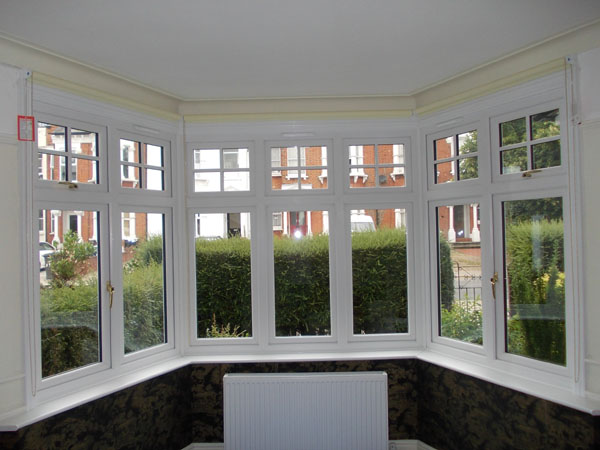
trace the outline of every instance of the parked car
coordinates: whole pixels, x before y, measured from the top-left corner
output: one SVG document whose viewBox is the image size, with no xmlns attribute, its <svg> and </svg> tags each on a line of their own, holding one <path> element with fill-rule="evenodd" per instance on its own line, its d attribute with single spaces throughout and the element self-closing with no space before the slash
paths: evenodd
<svg viewBox="0 0 600 450">
<path fill-rule="evenodd" d="M 375 227 L 373 219 L 369 216 L 364 214 L 351 214 L 351 231 L 356 232 L 375 231 Z"/>
<path fill-rule="evenodd" d="M 56 250 L 54 246 L 47 242 L 39 242 L 39 258 L 40 270 L 45 270 L 48 266 L 50 257 Z"/>
</svg>

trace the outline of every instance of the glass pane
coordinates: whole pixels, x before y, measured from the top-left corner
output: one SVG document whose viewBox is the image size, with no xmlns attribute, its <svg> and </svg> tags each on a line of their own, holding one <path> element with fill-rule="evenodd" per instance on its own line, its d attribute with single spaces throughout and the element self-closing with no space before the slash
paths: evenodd
<svg viewBox="0 0 600 450">
<path fill-rule="evenodd" d="M 374 187 L 376 186 L 375 177 L 375 168 L 371 167 L 364 167 L 360 168 L 350 168 L 350 188 L 357 188 Z"/>
<path fill-rule="evenodd" d="M 38 133 L 37 137 L 38 141 L 38 149 L 43 150 L 66 151 L 65 142 L 66 128 L 64 127 L 41 122 L 38 122 Z"/>
<path fill-rule="evenodd" d="M 287 148 L 282 148 L 282 157 L 284 162 L 285 160 L 285 165 L 289 167 L 298 167 L 298 165 L 305 165 L 305 159 L 301 158 L 301 161 L 298 160 L 298 147 L 289 147 Z M 304 147 L 301 152 L 304 153 Z"/>
<path fill-rule="evenodd" d="M 477 142 L 477 131 L 473 131 L 465 133 L 458 135 L 459 155 L 469 154 L 470 153 L 474 153 L 478 151 Z"/>
<path fill-rule="evenodd" d="M 538 139 L 547 137 L 556 136 L 560 134 L 559 110 L 553 110 L 537 114 L 531 116 L 531 129 L 532 139 Z"/>
<path fill-rule="evenodd" d="M 308 170 L 303 170 L 302 172 L 301 189 L 327 189 L 327 179 L 326 170 L 318 169 L 310 169 Z"/>
<path fill-rule="evenodd" d="M 82 130 L 71 129 L 71 152 L 75 154 L 80 154 L 97 157 L 98 156 L 97 149 L 97 142 L 98 138 L 97 133 L 90 132 Z"/>
<path fill-rule="evenodd" d="M 312 147 L 302 147 L 301 152 L 304 156 L 304 160 L 302 161 L 302 165 L 307 166 L 327 166 L 327 147 L 323 146 L 314 146 Z"/>
<path fill-rule="evenodd" d="M 140 163 L 139 154 L 139 144 L 140 143 L 128 140 L 122 139 L 120 140 L 121 156 L 121 161 L 129 163 Z"/>
<path fill-rule="evenodd" d="M 281 148 L 271 148 L 271 167 L 281 167 Z"/>
<path fill-rule="evenodd" d="M 164 189 L 164 171 L 160 170 L 152 169 L 146 169 L 146 167 L 143 171 L 145 179 L 145 188 L 149 190 L 157 190 L 159 191 Z"/>
<path fill-rule="evenodd" d="M 455 140 L 453 136 L 448 137 L 440 139 L 434 141 L 434 160 L 438 160 L 452 157 L 456 155 L 455 146 Z"/>
<path fill-rule="evenodd" d="M 121 215 L 122 233 L 123 307 L 124 353 L 126 354 L 152 347 L 166 342 L 166 306 L 164 262 L 164 215 L 155 213 L 123 212 Z"/>
<path fill-rule="evenodd" d="M 197 338 L 231 338 L 250 337 L 252 332 L 251 289 L 251 248 L 250 213 L 221 213 L 195 214 L 196 295 L 197 301 Z"/>
<path fill-rule="evenodd" d="M 248 149 L 241 148 L 243 149 L 223 149 L 223 164 L 225 169 L 249 168 L 249 153 Z"/>
<path fill-rule="evenodd" d="M 139 181 L 140 179 L 140 169 L 141 168 L 127 165 L 121 165 L 121 186 L 125 188 L 141 188 Z"/>
<path fill-rule="evenodd" d="M 221 150 L 217 149 L 204 149 L 198 150 L 197 148 L 194 152 L 194 169 L 217 169 L 221 168 L 220 157 Z"/>
<path fill-rule="evenodd" d="M 467 158 L 461 159 L 458 161 L 459 169 L 459 180 L 464 180 L 469 179 L 478 178 L 478 157 L 469 157 Z"/>
<path fill-rule="evenodd" d="M 378 182 L 380 187 L 401 187 L 405 186 L 404 166 L 399 167 L 378 167 Z"/>
<path fill-rule="evenodd" d="M 41 343 L 42 377 L 47 377 L 101 361 L 98 268 L 98 221 L 99 213 L 95 211 L 76 211 L 42 210 L 39 213 L 46 225 L 39 235 L 39 263 Z"/>
<path fill-rule="evenodd" d="M 377 146 L 377 152 L 378 164 L 394 164 L 394 158 L 393 145 L 389 144 L 382 144 Z"/>
<path fill-rule="evenodd" d="M 500 124 L 500 134 L 501 146 L 511 145 L 523 142 L 526 140 L 526 122 L 524 117 L 507 122 L 505 122 Z"/>
<path fill-rule="evenodd" d="M 250 190 L 250 173 L 246 171 L 241 171 L 239 172 L 224 172 L 224 191 L 246 191 Z"/>
<path fill-rule="evenodd" d="M 403 209 L 351 210 L 350 221 L 352 237 L 353 329 L 355 334 L 408 333 L 407 281 L 406 236 L 406 211 Z"/>
<path fill-rule="evenodd" d="M 298 183 L 298 179 L 299 171 L 297 170 L 285 170 L 281 172 L 282 174 L 282 178 L 280 183 L 274 184 L 272 185 L 274 190 L 275 189 L 288 190 L 293 189 L 291 190 L 299 189 Z"/>
<path fill-rule="evenodd" d="M 438 252 L 438 284 L 439 332 L 441 336 L 479 345 L 483 345 L 482 322 L 482 303 L 481 299 L 482 289 L 481 254 L 479 212 L 479 204 L 454 205 L 441 206 L 436 209 L 437 218 Z"/>
<path fill-rule="evenodd" d="M 152 166 L 161 167 L 164 165 L 163 154 L 163 147 L 149 144 L 144 144 L 146 152 L 145 159 L 145 164 Z"/>
<path fill-rule="evenodd" d="M 507 174 L 521 172 L 527 170 L 527 147 L 520 147 L 514 149 L 503 151 L 501 153 L 501 174 Z"/>
<path fill-rule="evenodd" d="M 446 162 L 445 163 L 435 164 L 435 180 L 436 184 L 439 184 L 457 181 L 455 180 L 454 161 Z"/>
<path fill-rule="evenodd" d="M 506 351 L 511 353 L 565 366 L 566 362 L 564 234 L 562 197 L 512 201 L 503 202 L 504 235 L 506 339 Z"/>
<path fill-rule="evenodd" d="M 98 162 L 95 160 L 91 160 L 79 158 L 73 158 L 72 161 L 74 162 L 73 166 L 74 170 L 70 181 L 82 183 L 87 183 L 98 184 Z"/>
<path fill-rule="evenodd" d="M 533 159 L 532 164 L 533 169 L 538 169 L 561 166 L 561 155 L 560 140 L 553 141 L 532 145 L 532 155 Z"/>
<path fill-rule="evenodd" d="M 283 226 L 281 231 L 273 231 L 275 290 L 275 304 L 276 336 L 284 336 L 329 335 L 331 330 L 330 317 L 330 294 L 328 216 L 327 211 L 286 211 L 281 213 L 283 217 Z"/>
<path fill-rule="evenodd" d="M 39 179 L 45 180 L 66 181 L 66 156 L 62 156 L 40 153 L 38 159 L 40 166 L 38 169 L 38 173 Z"/>
<path fill-rule="evenodd" d="M 221 191 L 221 178 L 219 172 L 199 172 L 194 174 L 194 192 L 216 192 Z"/>
</svg>

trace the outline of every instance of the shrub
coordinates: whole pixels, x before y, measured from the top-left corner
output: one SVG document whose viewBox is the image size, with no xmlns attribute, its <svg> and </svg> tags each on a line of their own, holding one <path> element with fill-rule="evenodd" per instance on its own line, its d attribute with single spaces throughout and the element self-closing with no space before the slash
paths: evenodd
<svg viewBox="0 0 600 450">
<path fill-rule="evenodd" d="M 466 342 L 483 345 L 482 328 L 482 310 L 473 306 L 468 297 L 465 297 L 464 301 L 455 302 L 449 309 L 441 308 L 441 335 L 445 337 L 456 339 Z M 471 303 L 470 309 L 468 306 Z"/>
<path fill-rule="evenodd" d="M 96 251 L 92 243 L 86 242 L 80 242 L 77 234 L 71 230 L 65 233 L 62 248 L 51 255 L 50 259 L 49 268 L 52 277 L 51 284 L 55 287 L 72 286 L 81 276 L 81 271 L 79 270 L 87 259 L 94 255 Z"/>
<path fill-rule="evenodd" d="M 541 360 L 564 365 L 566 361 L 565 324 L 564 255 L 563 222 L 542 220 L 537 222 L 526 221 L 516 224 L 507 226 L 506 233 L 507 257 L 507 271 L 510 282 L 509 289 L 509 321 L 513 329 L 522 331 L 523 341 L 516 341 L 514 346 L 509 332 L 508 351 Z M 535 249 L 532 237 L 535 236 Z"/>
<path fill-rule="evenodd" d="M 148 265 L 139 266 L 124 272 L 123 279 L 124 339 L 125 352 L 127 353 L 151 347 L 165 342 L 165 327 L 164 320 L 165 316 L 164 303 L 163 266 L 152 259 L 148 259 Z"/>
<path fill-rule="evenodd" d="M 454 279 L 453 262 L 451 256 L 451 246 L 445 237 L 440 232 L 439 237 L 439 293 L 441 306 L 448 311 L 451 309 L 454 301 Z"/>
<path fill-rule="evenodd" d="M 406 255 L 406 231 L 402 229 L 381 229 L 377 231 L 354 233 L 352 237 L 353 289 L 354 332 L 367 334 L 382 333 L 408 333 L 407 286 L 406 270 L 407 266 Z"/>
</svg>

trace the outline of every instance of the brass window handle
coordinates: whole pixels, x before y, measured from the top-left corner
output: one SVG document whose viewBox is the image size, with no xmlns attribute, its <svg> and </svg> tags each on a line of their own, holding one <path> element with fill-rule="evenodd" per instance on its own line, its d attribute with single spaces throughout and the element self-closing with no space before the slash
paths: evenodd
<svg viewBox="0 0 600 450">
<path fill-rule="evenodd" d="M 498 274 L 496 271 L 493 276 L 490 280 L 492 291 L 493 298 L 495 301 L 496 297 L 496 285 L 498 281 Z"/>
<path fill-rule="evenodd" d="M 109 294 L 110 301 L 109 305 L 111 309 L 113 305 L 113 298 L 115 289 L 114 288 L 111 284 L 110 281 L 108 281 L 106 287 Z"/>
</svg>

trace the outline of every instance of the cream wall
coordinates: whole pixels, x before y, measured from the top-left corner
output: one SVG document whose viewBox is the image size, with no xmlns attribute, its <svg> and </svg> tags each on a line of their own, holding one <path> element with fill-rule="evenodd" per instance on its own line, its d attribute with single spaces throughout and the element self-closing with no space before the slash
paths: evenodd
<svg viewBox="0 0 600 450">
<path fill-rule="evenodd" d="M 24 359 L 22 307 L 24 300 L 22 292 L 20 230 L 20 183 L 18 169 L 17 121 L 18 107 L 18 85 L 20 77 L 20 70 L 0 64 L 0 153 L 2 160 L 0 167 L 0 373 L 0 416 L 4 413 L 18 408 L 24 405 Z"/>
<path fill-rule="evenodd" d="M 580 88 L 580 127 L 582 175 L 583 250 L 585 312 L 586 348 L 585 355 L 586 377 L 586 388 L 588 392 L 600 395 L 600 308 L 600 298 L 598 280 L 600 273 L 600 202 L 599 198 L 600 190 L 600 79 L 600 47 L 578 55 Z"/>
</svg>

